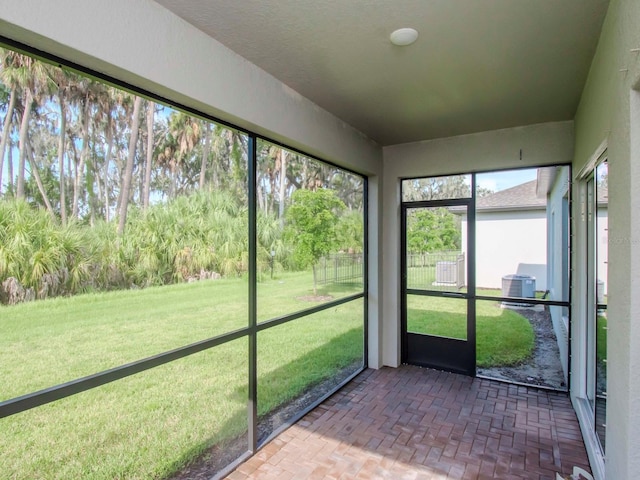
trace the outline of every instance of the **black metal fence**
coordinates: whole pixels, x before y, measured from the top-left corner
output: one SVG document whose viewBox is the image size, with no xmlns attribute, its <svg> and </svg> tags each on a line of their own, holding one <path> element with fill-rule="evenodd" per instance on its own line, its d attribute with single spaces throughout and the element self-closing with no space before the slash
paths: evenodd
<svg viewBox="0 0 640 480">
<path fill-rule="evenodd" d="M 344 283 L 359 283 L 363 281 L 363 257 L 362 253 L 339 253 L 330 255 L 321 259 L 316 266 L 316 280 L 319 285 L 329 284 L 333 283 L 337 284 Z"/>
</svg>

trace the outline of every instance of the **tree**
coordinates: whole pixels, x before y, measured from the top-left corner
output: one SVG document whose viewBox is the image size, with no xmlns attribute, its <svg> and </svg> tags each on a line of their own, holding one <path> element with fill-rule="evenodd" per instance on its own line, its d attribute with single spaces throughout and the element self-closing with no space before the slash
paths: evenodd
<svg viewBox="0 0 640 480">
<path fill-rule="evenodd" d="M 454 176 L 434 177 L 405 180 L 402 185 L 404 201 L 427 200 L 449 199 L 458 198 L 467 198 L 471 196 L 471 188 L 466 175 L 458 175 Z"/>
<path fill-rule="evenodd" d="M 340 213 L 345 209 L 345 205 L 335 194 L 332 190 L 323 189 L 311 190 L 301 189 L 294 192 L 292 196 L 292 202 L 285 216 L 286 221 L 285 234 L 285 239 L 293 248 L 293 257 L 299 267 L 304 268 L 312 267 L 313 273 L 313 288 L 314 296 L 317 295 L 316 271 L 315 266 L 320 258 L 328 254 L 336 249 L 338 240 L 337 227 Z"/>
<path fill-rule="evenodd" d="M 153 156 L 155 144 L 154 139 L 154 125 L 155 103 L 151 101 L 147 101 L 147 115 L 146 119 L 147 139 L 146 155 L 143 194 L 143 209 L 147 209 L 149 207 L 151 183 L 151 175 L 153 160 Z"/>
<path fill-rule="evenodd" d="M 27 149 L 29 120 L 38 103 L 42 98 L 42 94 L 53 90 L 58 87 L 49 76 L 44 64 L 28 56 L 7 50 L 2 50 L 2 65 L 1 78 L 5 85 L 12 90 L 20 90 L 23 95 L 23 112 L 19 132 L 19 160 L 17 178 L 16 194 L 20 199 L 25 197 L 25 166 L 28 153 Z"/>
<path fill-rule="evenodd" d="M 0 141 L 0 195 L 2 192 L 2 181 L 4 166 L 5 151 L 8 144 L 10 145 L 9 139 L 11 132 L 12 116 L 13 118 L 17 97 L 16 89 L 12 89 L 8 95 L 8 100 L 6 114 L 3 123 L 2 138 Z M 7 88 L 3 85 L 0 86 L 4 94 L 7 92 Z"/>
<path fill-rule="evenodd" d="M 434 252 L 452 250 L 457 250 L 461 247 L 460 218 L 445 208 L 435 208 L 431 209 L 420 209 L 416 210 L 409 215 L 407 219 L 407 245 L 409 253 L 419 253 Z"/>
<path fill-rule="evenodd" d="M 58 142 L 58 157 L 60 216 L 63 225 L 67 223 L 66 193 L 65 174 L 64 162 L 66 151 L 67 107 L 67 97 L 70 91 L 78 82 L 77 76 L 60 68 L 52 66 L 47 66 L 49 74 L 57 86 L 55 93 L 58 101 L 59 117 Z"/>
<path fill-rule="evenodd" d="M 208 158 L 210 154 L 211 150 L 212 124 L 209 122 L 204 122 L 204 146 L 202 156 L 201 167 L 199 177 L 199 189 L 201 190 L 205 187 L 206 174 L 208 163 Z"/>
<path fill-rule="evenodd" d="M 142 97 L 135 96 L 135 98 L 132 116 L 131 129 L 128 153 L 125 169 L 123 173 L 122 180 L 121 200 L 119 210 L 118 235 L 123 235 L 126 222 L 130 191 L 131 187 L 134 161 L 136 152 L 136 148 L 140 121 L 140 113 L 142 102 Z"/>
</svg>

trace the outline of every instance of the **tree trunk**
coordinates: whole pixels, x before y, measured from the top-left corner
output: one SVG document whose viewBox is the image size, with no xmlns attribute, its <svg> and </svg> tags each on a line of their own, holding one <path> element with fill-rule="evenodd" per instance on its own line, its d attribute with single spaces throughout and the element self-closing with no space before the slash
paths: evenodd
<svg viewBox="0 0 640 480">
<path fill-rule="evenodd" d="M 110 201 L 109 178 L 109 170 L 112 156 L 113 144 L 113 131 L 110 114 L 109 112 L 107 120 L 106 133 L 107 147 L 105 156 L 104 175 L 103 181 L 104 185 L 104 197 L 105 219 L 108 223 L 110 219 Z"/>
<path fill-rule="evenodd" d="M 97 169 L 93 160 L 97 158 L 96 149 L 96 143 L 94 138 L 94 141 L 90 141 L 91 149 L 92 154 L 87 156 L 86 165 L 86 176 L 85 187 L 87 194 L 87 199 L 89 207 L 90 219 L 90 226 L 96 225 L 95 224 L 97 205 L 97 200 L 95 191 L 96 183 Z"/>
<path fill-rule="evenodd" d="M 280 168 L 280 172 L 279 199 L 279 207 L 278 216 L 280 223 L 281 228 L 283 228 L 284 224 L 285 192 L 286 194 L 286 171 L 287 153 L 284 149 L 280 149 L 281 155 Z"/>
<path fill-rule="evenodd" d="M 25 165 L 28 147 L 27 144 L 29 119 L 31 112 L 31 108 L 33 101 L 33 96 L 31 91 L 28 87 L 25 92 L 26 95 L 24 105 L 24 110 L 21 123 L 19 142 L 19 163 L 18 165 L 16 194 L 17 198 L 25 198 Z"/>
<path fill-rule="evenodd" d="M 262 185 L 261 187 L 261 182 L 258 180 L 256 188 L 256 198 L 257 196 L 258 206 L 259 210 L 265 211 L 266 208 L 264 199 L 263 190 Z"/>
<path fill-rule="evenodd" d="M 123 235 L 125 227 L 129 200 L 129 196 L 132 180 L 133 167 L 135 156 L 140 120 L 140 113 L 142 101 L 141 97 L 136 96 L 135 99 L 132 117 L 131 130 L 127 160 L 123 177 L 122 184 L 121 201 L 119 214 L 118 235 Z"/>
<path fill-rule="evenodd" d="M 33 150 L 29 144 L 25 145 L 26 151 L 30 161 L 31 172 L 36 182 L 37 186 L 47 210 L 50 214 L 55 221 L 55 213 L 53 209 L 52 205 L 48 197 L 39 173 L 33 154 Z"/>
<path fill-rule="evenodd" d="M 72 215 L 74 218 L 78 217 L 79 211 L 79 205 L 80 191 L 85 164 L 89 149 L 89 111 L 90 103 L 87 95 L 84 102 L 81 126 L 82 126 L 82 142 L 83 146 L 80 155 L 80 160 L 77 166 L 74 184 L 74 192 L 72 208 Z"/>
<path fill-rule="evenodd" d="M 5 152 L 9 137 L 10 138 L 12 117 L 16 102 L 16 97 L 15 88 L 11 92 L 8 106 L 6 115 L 3 123 L 3 127 L 2 138 L 0 142 L 0 194 L 2 194 L 2 185 L 4 164 Z"/>
<path fill-rule="evenodd" d="M 60 215 L 62 224 L 66 225 L 67 221 L 66 206 L 66 194 L 64 161 L 66 136 L 66 110 L 64 93 L 59 91 L 60 126 L 60 130 L 58 146 L 59 185 L 60 195 Z"/>
<path fill-rule="evenodd" d="M 11 143 L 8 150 L 8 174 L 9 178 L 7 184 L 7 190 L 10 190 L 12 188 L 14 175 L 13 166 L 13 150 L 11 147 Z"/>
<path fill-rule="evenodd" d="M 206 122 L 205 137 L 205 142 L 203 151 L 202 160 L 199 179 L 199 189 L 201 190 L 204 188 L 208 158 L 210 153 L 211 147 L 211 124 L 208 122 Z"/>
<path fill-rule="evenodd" d="M 146 118 L 147 128 L 147 146 L 143 192 L 143 209 L 147 209 L 149 207 L 150 197 L 150 186 L 152 166 L 154 145 L 154 133 L 153 128 L 154 124 L 155 102 L 148 102 L 147 119 Z"/>
<path fill-rule="evenodd" d="M 177 161 L 174 159 L 171 160 L 170 169 L 171 181 L 169 195 L 169 199 L 175 199 L 177 195 L 177 175 L 178 177 L 177 168 Z"/>
</svg>

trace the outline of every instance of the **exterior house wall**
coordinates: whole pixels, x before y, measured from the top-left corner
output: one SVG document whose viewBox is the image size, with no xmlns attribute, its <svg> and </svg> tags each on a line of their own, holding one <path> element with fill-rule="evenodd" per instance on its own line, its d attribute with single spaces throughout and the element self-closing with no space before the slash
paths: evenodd
<svg viewBox="0 0 640 480">
<path fill-rule="evenodd" d="M 547 249 L 547 272 L 549 296 L 550 300 L 565 301 L 569 299 L 568 266 L 568 252 L 566 247 L 569 235 L 568 228 L 569 215 L 568 194 L 569 187 L 567 167 L 563 167 L 557 175 L 548 195 L 547 219 L 546 219 L 549 231 Z M 569 340 L 569 312 L 565 307 L 549 306 L 550 313 L 560 353 L 560 357 L 566 382 L 568 382 L 569 367 L 568 362 L 569 356 L 568 352 Z"/>
<path fill-rule="evenodd" d="M 637 246 L 640 242 L 640 194 L 637 184 L 640 173 L 640 95 L 640 58 L 637 50 L 640 46 L 640 3 L 635 0 L 612 0 L 603 27 L 598 46 L 576 116 L 576 152 L 573 171 L 578 172 L 591 160 L 601 143 L 605 141 L 609 163 L 609 188 L 608 231 L 609 253 L 608 316 L 610 323 L 608 334 L 607 460 L 604 468 L 608 479 L 632 479 L 640 470 L 640 451 L 637 447 L 640 442 L 640 322 L 640 297 L 637 293 L 640 276 L 640 257 Z M 585 354 L 582 344 L 586 331 L 585 323 L 576 323 L 572 336 L 572 350 L 575 354 L 572 370 L 577 381 L 572 383 L 572 397 L 577 405 L 577 399 L 584 395 L 584 385 L 577 376 L 583 366 Z M 574 251 L 576 270 L 574 289 L 578 295 L 585 291 L 584 270 L 580 263 L 587 253 L 583 238 L 577 237 Z M 575 319 L 586 319 L 585 305 L 576 304 L 572 312 Z M 584 221 L 578 216 L 574 216 L 574 232 L 584 228 Z M 583 189 L 575 188 L 574 202 L 579 206 Z M 597 462 L 598 458 L 592 458 L 592 466 Z"/>
<path fill-rule="evenodd" d="M 383 301 L 382 319 L 383 341 L 383 364 L 397 367 L 400 362 L 400 251 L 400 186 L 402 178 L 442 175 L 548 165 L 570 162 L 573 157 L 573 121 L 533 125 L 420 142 L 384 147 L 383 184 L 382 239 Z M 523 153 L 522 161 L 519 154 L 521 148 Z"/>
<path fill-rule="evenodd" d="M 476 216 L 476 284 L 478 289 L 486 288 L 501 289 L 503 276 L 513 274 L 534 276 L 536 280 L 536 290 L 546 290 L 547 286 L 546 250 L 547 241 L 546 236 L 547 230 L 545 210 L 513 210 L 511 211 L 477 211 Z M 463 238 L 466 238 L 467 221 L 463 219 Z M 463 251 L 466 251 L 466 242 L 463 242 Z"/>
<path fill-rule="evenodd" d="M 608 213 L 608 241 L 609 247 L 608 270 L 608 316 L 609 320 L 607 370 L 607 457 L 604 471 L 608 480 L 624 480 L 636 478 L 640 468 L 640 346 L 640 248 L 640 189 L 638 183 L 640 175 L 640 50 L 640 4 L 637 0 L 611 0 L 596 51 L 575 119 L 576 133 L 574 168 L 576 174 L 590 162 L 603 142 L 607 146 L 609 198 Z M 584 349 L 586 306 L 575 300 L 571 315 L 575 322 L 572 329 L 572 397 L 576 406 L 584 395 L 585 384 L 581 379 L 586 355 Z M 574 246 L 574 298 L 580 298 L 586 288 L 583 262 L 586 255 L 585 238 L 578 234 Z M 581 207 L 583 186 L 577 180 L 573 198 L 577 213 Z M 573 229 L 576 233 L 585 231 L 585 224 L 580 215 L 575 215 Z M 597 469 L 599 459 L 588 443 L 592 466 Z M 585 432 L 589 427 L 577 408 Z"/>
</svg>

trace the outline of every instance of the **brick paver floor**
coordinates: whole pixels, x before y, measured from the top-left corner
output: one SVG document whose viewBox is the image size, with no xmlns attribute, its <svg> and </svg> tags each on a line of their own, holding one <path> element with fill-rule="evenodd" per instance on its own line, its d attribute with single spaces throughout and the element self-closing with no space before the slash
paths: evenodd
<svg viewBox="0 0 640 480">
<path fill-rule="evenodd" d="M 226 478 L 232 480 L 255 479 L 433 479 L 554 479 L 557 471 L 568 477 L 575 464 L 588 470 L 588 461 L 575 414 L 567 395 L 409 366 L 368 370 L 271 442 Z"/>
</svg>

